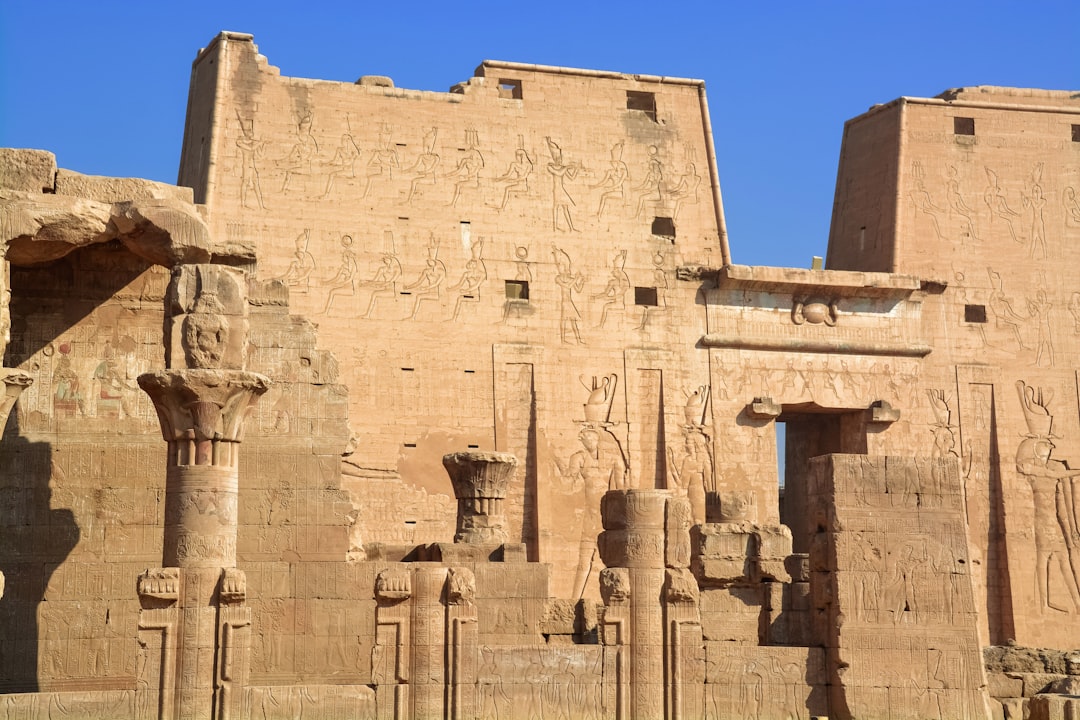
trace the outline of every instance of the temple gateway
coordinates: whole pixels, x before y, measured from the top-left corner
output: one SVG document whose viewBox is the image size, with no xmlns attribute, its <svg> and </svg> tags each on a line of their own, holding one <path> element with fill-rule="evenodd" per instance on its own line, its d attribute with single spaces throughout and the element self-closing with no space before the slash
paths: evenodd
<svg viewBox="0 0 1080 720">
<path fill-rule="evenodd" d="M 279 719 L 525 718 L 534 719 L 1072 718 L 1080 711 L 1080 545 L 1080 100 L 1076 93 L 979 86 L 880 104 L 845 124 L 827 256 L 809 269 L 739 266 L 730 250 L 703 81 L 491 61 L 445 93 L 401 89 L 380 75 L 345 83 L 283 77 L 246 34 L 221 33 L 194 59 L 178 185 L 65 171 L 46 150 L 0 149 L 0 327 L 4 345 L 0 481 L 0 718 Z"/>
</svg>

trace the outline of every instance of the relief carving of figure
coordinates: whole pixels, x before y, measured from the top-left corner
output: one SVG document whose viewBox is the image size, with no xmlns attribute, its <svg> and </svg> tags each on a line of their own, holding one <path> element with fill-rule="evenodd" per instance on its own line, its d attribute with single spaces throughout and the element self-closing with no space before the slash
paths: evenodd
<svg viewBox="0 0 1080 720">
<path fill-rule="evenodd" d="M 680 489 L 689 499 L 693 524 L 706 523 L 706 496 L 716 492 L 711 439 L 705 429 L 705 424 L 711 391 L 709 386 L 703 385 L 688 393 L 683 410 L 685 422 L 683 427 L 684 449 L 682 457 L 677 459 L 674 449 L 669 448 L 669 465 L 674 487 Z"/>
<path fill-rule="evenodd" d="M 927 392 L 935 419 L 935 423 L 931 428 L 934 439 L 934 446 L 931 452 L 931 457 L 938 459 L 951 455 L 956 456 L 954 427 L 951 422 L 951 411 L 944 390 L 930 388 Z"/>
<path fill-rule="evenodd" d="M 329 291 L 325 305 L 323 309 L 323 314 L 327 314 L 335 298 L 339 296 L 356 296 L 358 265 L 356 255 L 352 248 L 354 239 L 348 235 L 343 235 L 341 239 L 342 253 L 341 263 L 335 276 L 328 281 Z"/>
<path fill-rule="evenodd" d="M 573 299 L 573 292 L 580 293 L 584 287 L 585 277 L 578 273 L 574 273 L 569 255 L 557 247 L 553 247 L 553 253 L 556 269 L 555 283 L 560 287 L 560 335 L 562 343 L 568 343 L 568 330 L 578 344 L 585 344 L 580 333 L 579 323 L 581 315 Z"/>
<path fill-rule="evenodd" d="M 459 316 L 463 303 L 480 303 L 480 297 L 479 290 L 488 277 L 487 270 L 482 257 L 484 242 L 480 239 L 472 249 L 472 256 L 466 264 L 466 268 L 459 282 L 449 289 L 458 291 L 458 296 L 451 320 Z"/>
<path fill-rule="evenodd" d="M 693 525 L 697 525 L 706 522 L 706 492 L 715 492 L 711 447 L 708 436 L 699 428 L 689 428 L 684 431 L 684 451 L 681 459 L 677 459 L 674 450 L 669 448 L 670 469 L 674 485 L 688 497 L 691 507 Z"/>
<path fill-rule="evenodd" d="M 1020 213 L 1015 212 L 1009 207 L 1004 190 L 1000 186 L 1000 182 L 996 173 L 987 167 L 983 167 L 988 179 L 988 185 L 984 191 L 983 198 L 985 203 L 989 209 L 991 222 L 996 218 L 1005 222 L 1011 237 L 1015 242 L 1022 242 L 1016 234 L 1012 218 L 1019 217 Z"/>
<path fill-rule="evenodd" d="M 106 342 L 102 360 L 95 370 L 93 377 L 96 388 L 96 408 L 98 416 L 134 417 L 134 399 L 137 388 L 131 377 L 130 362 L 117 356 L 117 350 L 110 343 Z M 129 337 L 125 337 L 121 342 L 124 355 L 129 357 L 134 347 L 134 341 Z"/>
<path fill-rule="evenodd" d="M 382 255 L 382 263 L 371 280 L 366 283 L 372 287 L 369 304 L 365 312 L 361 317 L 370 318 L 378 299 L 388 297 L 392 300 L 398 298 L 397 282 L 402 274 L 401 265 L 394 252 L 390 250 Z M 392 236 L 388 239 L 392 241 Z"/>
<path fill-rule="evenodd" d="M 1072 479 L 1080 475 L 1080 470 L 1070 469 L 1067 463 L 1051 458 L 1056 436 L 1052 434 L 1053 417 L 1048 410 L 1053 394 L 1047 389 L 1028 386 L 1021 380 L 1016 385 L 1029 433 L 1017 448 L 1016 463 L 1017 472 L 1029 481 L 1032 491 L 1034 510 L 1034 528 L 1036 551 L 1036 579 L 1040 608 L 1069 613 L 1080 612 L 1080 525 L 1076 502 L 1080 497 L 1080 483 Z M 1052 594 L 1051 572 L 1055 565 L 1072 602 L 1071 610 Z"/>
<path fill-rule="evenodd" d="M 466 132 L 466 144 L 467 148 L 465 154 L 459 161 L 456 168 L 452 171 L 447 173 L 445 177 L 454 179 L 454 195 L 449 205 L 455 206 L 461 195 L 462 190 L 466 188 L 478 189 L 480 185 L 479 177 L 484 165 L 484 159 L 478 148 L 479 143 L 477 130 L 469 128 Z"/>
<path fill-rule="evenodd" d="M 881 550 L 867 537 L 861 533 L 853 533 L 852 540 L 855 546 L 849 556 L 853 570 L 854 594 L 854 618 L 867 622 L 878 622 L 881 597 Z"/>
<path fill-rule="evenodd" d="M 392 140 L 392 133 L 390 127 L 385 125 L 379 134 L 377 147 L 373 152 L 367 163 L 365 187 L 361 197 L 367 197 L 373 183 L 376 178 L 387 181 L 392 180 L 394 169 L 400 169 L 400 162 L 395 145 Z"/>
<path fill-rule="evenodd" d="M 592 299 L 603 299 L 601 318 L 597 328 L 603 328 L 610 311 L 615 310 L 625 311 L 626 301 L 626 294 L 629 290 L 631 285 L 625 270 L 627 252 L 621 249 L 613 259 L 611 273 L 608 281 L 603 291 L 592 295 Z"/>
<path fill-rule="evenodd" d="M 600 499 L 608 490 L 624 487 L 627 467 L 621 450 L 613 434 L 593 423 L 584 423 L 578 437 L 582 448 L 571 455 L 564 473 L 564 479 L 569 482 L 568 490 L 576 497 L 575 506 L 582 508 L 581 527 L 577 572 L 574 583 L 574 598 L 582 598 L 597 558 L 596 538 L 602 529 L 600 511 Z"/>
<path fill-rule="evenodd" d="M 312 132 L 313 120 L 313 115 L 309 111 L 299 119 L 297 126 L 297 140 L 284 160 L 285 174 L 281 190 L 282 194 L 287 191 L 292 177 L 296 175 L 310 175 L 312 162 L 319 152 L 318 144 Z"/>
<path fill-rule="evenodd" d="M 938 239 L 944 239 L 940 227 L 938 216 L 944 210 L 935 204 L 925 186 L 925 173 L 919 161 L 913 161 L 912 166 L 912 174 L 915 179 L 915 189 L 910 193 L 910 197 L 917 211 L 927 215 L 931 220 L 932 226 Z"/>
<path fill-rule="evenodd" d="M 224 314 L 224 308 L 214 292 L 203 292 L 197 298 L 192 312 L 185 317 L 182 325 L 184 349 L 188 368 L 219 368 L 228 343 L 229 323 Z"/>
<path fill-rule="evenodd" d="M 601 216 L 608 201 L 617 201 L 621 202 L 625 200 L 625 184 L 629 177 L 629 172 L 627 166 L 622 160 L 624 145 L 622 141 L 612 147 L 610 154 L 610 165 L 600 182 L 592 187 L 601 191 L 597 217 Z"/>
<path fill-rule="evenodd" d="M 1077 196 L 1077 192 L 1075 188 L 1071 186 L 1066 186 L 1063 192 L 1063 201 L 1065 212 L 1065 224 L 1066 228 L 1080 228 L 1080 200 Z"/>
<path fill-rule="evenodd" d="M 59 355 L 57 363 L 53 373 L 54 398 L 53 403 L 54 411 L 73 416 L 77 411 L 82 415 L 86 415 L 86 405 L 77 371 L 73 367 L 71 357 L 71 343 L 63 342 L 58 347 Z"/>
<path fill-rule="evenodd" d="M 655 145 L 651 145 L 648 150 L 647 170 L 646 176 L 640 185 L 634 188 L 639 200 L 635 217 L 640 217 L 650 205 L 657 206 L 663 202 L 663 166 L 659 158 L 658 150 Z"/>
<path fill-rule="evenodd" d="M 921 542 L 908 540 L 904 543 L 896 554 L 889 553 L 886 562 L 888 574 L 884 591 L 887 600 L 886 609 L 892 614 L 893 624 L 900 624 L 906 617 L 915 623 L 919 622 L 918 588 L 920 584 L 917 580 L 916 575 L 928 560 L 925 548 Z"/>
<path fill-rule="evenodd" d="M 438 246 L 433 241 L 428 247 L 428 256 L 425 267 L 415 281 L 403 288 L 407 291 L 412 291 L 414 295 L 414 303 L 412 311 L 408 319 L 415 319 L 421 304 L 425 301 L 438 301 L 441 296 L 441 289 L 447 275 L 447 270 L 444 263 L 438 259 Z"/>
<path fill-rule="evenodd" d="M 571 210 L 576 204 L 565 187 L 566 180 L 574 181 L 582 168 L 579 163 L 565 163 L 561 147 L 550 138 L 546 138 L 547 143 L 552 162 L 548 163 L 546 167 L 547 172 L 552 176 L 553 211 L 553 229 L 557 231 L 563 230 L 563 223 L 568 231 L 576 231 L 572 219 Z"/>
<path fill-rule="evenodd" d="M 1080 334 L 1080 292 L 1074 292 L 1070 298 L 1068 309 L 1074 321 L 1074 334 Z"/>
<path fill-rule="evenodd" d="M 1030 242 L 1029 257 L 1035 259 L 1037 254 L 1042 259 L 1046 259 L 1046 237 L 1044 213 L 1046 201 L 1041 184 L 1043 168 L 1043 163 L 1036 164 L 1032 174 L 1031 195 L 1022 193 L 1023 208 L 1030 209 L 1032 215 L 1030 235 Z"/>
<path fill-rule="evenodd" d="M 241 184 L 240 195 L 242 207 L 249 208 L 249 199 L 253 194 L 259 210 L 265 208 L 262 197 L 257 160 L 263 155 L 264 144 L 254 138 L 253 120 L 244 120 L 237 112 L 237 118 L 241 132 L 241 136 L 235 143 L 241 154 Z"/>
<path fill-rule="evenodd" d="M 1028 350 L 1027 346 L 1024 344 L 1020 330 L 1021 324 L 1025 322 L 1025 318 L 1017 313 L 1013 308 L 1003 289 L 1003 281 L 1000 275 L 992 269 L 987 268 L 992 285 L 992 290 L 989 300 L 989 307 L 995 319 L 996 328 L 1002 329 L 1006 328 L 1011 329 L 1021 350 Z"/>
<path fill-rule="evenodd" d="M 500 204 L 496 207 L 500 210 L 504 209 L 512 196 L 516 197 L 529 194 L 529 179 L 534 171 L 534 164 L 524 146 L 523 138 L 519 135 L 519 145 L 514 158 L 504 173 L 495 180 L 503 186 L 503 196 Z"/>
<path fill-rule="evenodd" d="M 328 165 L 327 174 L 327 183 L 322 198 L 328 198 L 333 187 L 335 179 L 340 176 L 355 177 L 355 165 L 361 154 L 360 150 L 351 134 L 347 132 L 343 134 L 339 145 L 335 150 L 334 155 Z"/>
<path fill-rule="evenodd" d="M 1041 367 L 1045 365 L 1051 367 L 1055 365 L 1054 350 L 1052 340 L 1052 330 L 1050 318 L 1050 310 L 1053 306 L 1048 300 L 1045 290 L 1040 288 L 1036 294 L 1036 299 L 1028 301 L 1028 308 L 1029 316 L 1036 319 L 1038 331 L 1036 353 L 1036 366 Z"/>
<path fill-rule="evenodd" d="M 438 129 L 433 126 L 425 135 L 423 141 L 423 151 L 418 157 L 416 161 L 406 172 L 414 174 L 405 202 L 410 202 L 413 198 L 419 185 L 424 184 L 435 184 L 437 180 L 436 170 L 440 162 L 440 157 L 435 151 Z"/>
<path fill-rule="evenodd" d="M 664 256 L 662 252 L 657 252 L 652 258 L 653 269 L 652 273 L 654 288 L 656 292 L 656 301 L 655 305 L 646 304 L 642 306 L 642 314 L 637 330 L 644 330 L 653 314 L 667 311 L 666 298 L 666 291 L 668 287 L 668 279 L 664 267 Z"/>
<path fill-rule="evenodd" d="M 311 276 L 316 267 L 315 259 L 309 250 L 311 229 L 305 229 L 296 239 L 293 259 L 284 274 L 278 278 L 292 288 L 306 290 L 309 286 Z"/>
<path fill-rule="evenodd" d="M 967 205 L 959 188 L 958 171 L 954 165 L 948 165 L 947 194 L 949 206 L 954 213 L 962 218 L 962 224 L 965 232 L 974 240 L 978 240 L 975 212 Z"/>
<path fill-rule="evenodd" d="M 697 174 L 695 163 L 689 162 L 684 173 L 675 185 L 668 187 L 667 193 L 668 197 L 674 200 L 672 219 L 677 220 L 681 209 L 685 205 L 693 205 L 698 203 L 699 199 L 698 193 L 702 178 Z"/>
</svg>

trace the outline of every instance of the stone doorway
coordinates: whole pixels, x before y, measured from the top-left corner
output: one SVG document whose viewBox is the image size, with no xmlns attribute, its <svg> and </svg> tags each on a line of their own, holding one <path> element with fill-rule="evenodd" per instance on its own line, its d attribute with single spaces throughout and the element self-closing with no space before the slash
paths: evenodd
<svg viewBox="0 0 1080 720">
<path fill-rule="evenodd" d="M 807 473 L 810 459 L 832 453 L 867 454 L 866 410 L 830 409 L 813 406 L 794 406 L 784 405 L 782 413 L 777 419 L 777 437 L 778 461 L 783 460 L 780 466 L 779 509 L 780 521 L 792 531 L 794 553 L 808 553 L 812 529 L 808 521 Z"/>
</svg>

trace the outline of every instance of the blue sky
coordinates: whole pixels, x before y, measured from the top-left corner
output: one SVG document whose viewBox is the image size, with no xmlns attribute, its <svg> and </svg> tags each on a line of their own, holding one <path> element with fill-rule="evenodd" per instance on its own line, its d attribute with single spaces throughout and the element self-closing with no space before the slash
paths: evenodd
<svg viewBox="0 0 1080 720">
<path fill-rule="evenodd" d="M 706 81 L 733 257 L 737 263 L 808 266 L 811 255 L 824 255 L 843 121 L 898 96 L 933 96 L 950 87 L 981 84 L 1080 90 L 1080 1 L 1045 2 L 784 2 L 762 3 L 686 2 L 381 3 L 249 2 L 0 2 L 0 146 L 45 148 L 56 153 L 61 166 L 92 174 L 135 176 L 175 182 L 182 136 L 190 63 L 197 51 L 222 29 L 253 33 L 262 53 L 286 75 L 352 81 L 364 74 L 389 74 L 399 87 L 444 90 L 465 79 L 484 58 L 701 78 Z"/>
</svg>

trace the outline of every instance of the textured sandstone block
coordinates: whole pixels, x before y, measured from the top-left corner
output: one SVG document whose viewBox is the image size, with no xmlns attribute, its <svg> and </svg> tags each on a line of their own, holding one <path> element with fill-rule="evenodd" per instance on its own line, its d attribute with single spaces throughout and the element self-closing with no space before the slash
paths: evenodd
<svg viewBox="0 0 1080 720">
<path fill-rule="evenodd" d="M 1000 698 L 1023 697 L 1023 692 L 1024 684 L 1023 679 L 1019 677 L 1015 677 L 1005 673 L 987 672 L 988 693 L 991 697 Z"/>
<path fill-rule="evenodd" d="M 0 148 L 0 188 L 32 193 L 53 192 L 57 172 L 56 158 L 53 153 L 41 150 Z"/>
<path fill-rule="evenodd" d="M 106 203 L 120 203 L 153 200 L 172 200 L 189 206 L 193 205 L 193 193 L 191 188 L 138 178 L 122 178 L 88 175 L 61 168 L 56 171 L 56 194 L 85 198 Z"/>
</svg>

